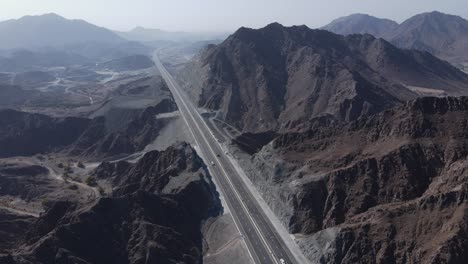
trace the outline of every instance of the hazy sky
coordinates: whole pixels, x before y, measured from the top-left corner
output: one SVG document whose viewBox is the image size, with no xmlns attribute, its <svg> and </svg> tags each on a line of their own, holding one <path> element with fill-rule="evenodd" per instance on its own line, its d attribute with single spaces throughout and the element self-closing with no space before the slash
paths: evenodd
<svg viewBox="0 0 468 264">
<path fill-rule="evenodd" d="M 164 1 L 160 0 L 0 0 L 0 20 L 21 17 L 25 15 L 35 15 L 54 12 L 67 18 L 80 18 L 95 24 L 113 29 L 125 30 L 138 26 L 157 28 L 169 30 L 200 31 L 232 31 L 241 26 L 261 27 L 274 21 L 287 25 L 296 25 L 305 24 L 312 28 L 322 26 L 335 18 L 353 13 L 366 13 L 379 17 L 391 18 L 399 22 L 415 14 L 435 10 L 468 18 L 468 0 L 168 0 Z"/>
</svg>

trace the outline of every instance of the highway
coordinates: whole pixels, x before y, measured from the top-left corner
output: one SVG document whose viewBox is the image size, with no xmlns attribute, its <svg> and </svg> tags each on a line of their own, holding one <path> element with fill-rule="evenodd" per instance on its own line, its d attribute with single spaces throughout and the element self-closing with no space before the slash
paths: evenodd
<svg viewBox="0 0 468 264">
<path fill-rule="evenodd" d="M 223 151 L 221 147 L 196 109 L 183 93 L 176 82 L 161 62 L 155 52 L 154 57 L 155 63 L 173 95 L 180 112 L 198 146 L 200 153 L 206 164 L 210 167 L 210 171 L 226 201 L 235 223 L 246 243 L 250 254 L 255 263 L 270 263 L 281 264 L 298 263 L 295 258 L 262 210 L 258 202 L 250 192 L 229 159 Z"/>
</svg>

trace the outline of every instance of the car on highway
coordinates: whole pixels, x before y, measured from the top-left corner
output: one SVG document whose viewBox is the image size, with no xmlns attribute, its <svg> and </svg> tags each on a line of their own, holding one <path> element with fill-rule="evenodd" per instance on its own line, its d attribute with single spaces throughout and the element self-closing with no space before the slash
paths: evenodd
<svg viewBox="0 0 468 264">
<path fill-rule="evenodd" d="M 211 161 L 211 165 L 214 166 L 215 166 L 215 165 L 214 161 Z"/>
<path fill-rule="evenodd" d="M 282 264 L 286 264 L 285 260 L 281 258 L 280 259 L 280 263 Z"/>
</svg>

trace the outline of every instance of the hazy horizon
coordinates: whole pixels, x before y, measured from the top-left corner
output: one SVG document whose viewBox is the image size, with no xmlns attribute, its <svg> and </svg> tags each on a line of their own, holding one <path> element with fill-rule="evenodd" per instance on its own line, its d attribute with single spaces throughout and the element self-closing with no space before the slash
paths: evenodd
<svg viewBox="0 0 468 264">
<path fill-rule="evenodd" d="M 3 0 L 0 12 L 0 20 L 16 19 L 28 15 L 40 15 L 48 13 L 55 13 L 68 19 L 82 19 L 94 24 L 114 30 L 126 31 L 138 26 L 173 31 L 200 32 L 228 32 L 233 31 L 242 26 L 258 28 L 273 22 L 278 22 L 287 26 L 304 24 L 312 28 L 321 27 L 337 18 L 355 13 L 363 13 L 382 18 L 392 19 L 399 23 L 416 14 L 425 12 L 438 11 L 468 18 L 468 1 L 458 0 L 439 1 L 435 0 L 415 0 L 410 3 L 402 0 L 390 1 L 374 0 L 363 0 L 358 2 L 343 0 L 331 0 L 326 3 L 316 0 L 298 0 L 293 3 L 279 0 L 264 0 L 250 1 L 246 0 L 232 1 L 224 1 L 206 0 L 202 2 L 194 0 L 177 0 L 169 2 L 164 1 L 138 0 L 129 1 L 123 0 L 103 0 L 99 1 L 85 0 L 78 1 L 64 0 Z"/>
</svg>

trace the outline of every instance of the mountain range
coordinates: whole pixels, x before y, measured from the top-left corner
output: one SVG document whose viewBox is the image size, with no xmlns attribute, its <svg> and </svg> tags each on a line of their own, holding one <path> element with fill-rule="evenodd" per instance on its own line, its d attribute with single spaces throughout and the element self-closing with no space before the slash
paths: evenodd
<svg viewBox="0 0 468 264">
<path fill-rule="evenodd" d="M 468 29 L 468 20 L 458 16 L 450 15 L 434 11 L 429 13 L 424 13 L 416 15 L 399 24 L 391 20 L 378 18 L 362 14 L 355 14 L 337 19 L 321 28 L 342 35 L 368 33 L 377 37 L 381 37 L 389 41 L 400 48 L 411 49 L 417 49 L 430 52 L 439 57 L 455 64 L 459 64 L 468 61 Z"/>
<path fill-rule="evenodd" d="M 414 50 L 402 50 L 382 39 L 378 39 L 370 35 L 356 35 L 342 36 L 323 30 L 315 30 L 302 26 L 286 27 L 275 23 L 258 30 L 245 28 L 240 29 L 219 45 L 206 48 L 201 54 L 193 59 L 178 75 L 178 79 L 199 106 L 217 111 L 222 119 L 247 132 L 259 132 L 307 128 L 310 118 L 322 116 L 329 116 L 341 121 L 350 121 L 366 115 L 373 114 L 415 98 L 426 92 L 457 95 L 468 93 L 468 76 L 456 68 L 426 52 Z"/>
<path fill-rule="evenodd" d="M 123 38 L 133 41 L 148 42 L 164 41 L 171 42 L 196 42 L 219 39 L 224 40 L 228 35 L 227 33 L 205 32 L 196 33 L 194 32 L 174 32 L 157 29 L 140 27 L 136 27 L 130 31 L 122 32 L 114 32 Z"/>
<path fill-rule="evenodd" d="M 91 24 L 82 20 L 69 20 L 52 13 L 38 16 L 26 16 L 19 19 L 14 19 L 0 22 L 0 37 L 2 41 L 0 44 L 0 49 L 18 49 L 22 48 L 29 49 L 44 47 L 62 47 L 66 45 L 89 42 L 100 43 L 118 43 L 127 41 L 110 30 Z"/>
</svg>

